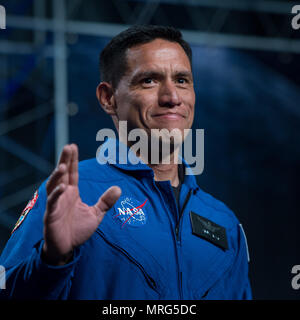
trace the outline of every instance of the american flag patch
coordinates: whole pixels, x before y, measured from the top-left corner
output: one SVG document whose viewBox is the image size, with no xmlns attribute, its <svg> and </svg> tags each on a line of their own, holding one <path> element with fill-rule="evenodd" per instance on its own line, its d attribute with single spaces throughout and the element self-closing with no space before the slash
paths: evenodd
<svg viewBox="0 0 300 320">
<path fill-rule="evenodd" d="M 27 215 L 33 207 L 35 204 L 38 198 L 38 190 L 36 190 L 32 198 L 28 203 L 22 212 L 20 216 L 11 233 L 12 234 L 21 224 L 24 220 Z"/>
</svg>

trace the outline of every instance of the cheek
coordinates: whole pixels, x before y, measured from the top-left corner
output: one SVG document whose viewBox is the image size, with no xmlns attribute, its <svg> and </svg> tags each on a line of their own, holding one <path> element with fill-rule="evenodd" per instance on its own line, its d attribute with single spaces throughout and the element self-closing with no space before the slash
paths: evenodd
<svg viewBox="0 0 300 320">
<path fill-rule="evenodd" d="M 186 98 L 189 102 L 190 100 L 190 102 L 193 106 L 195 102 L 195 94 L 194 90 L 189 90 L 186 94 Z"/>
<path fill-rule="evenodd" d="M 136 127 L 140 127 L 144 126 L 141 123 L 148 119 L 147 113 L 153 104 L 153 100 L 150 99 L 148 95 L 136 93 L 132 92 L 129 96 L 128 94 L 118 97 L 118 109 L 119 119 L 124 121 L 127 120 L 129 127 L 135 128 Z"/>
<path fill-rule="evenodd" d="M 191 93 L 188 93 L 183 96 L 183 101 L 186 106 L 188 106 L 189 110 L 193 113 L 194 112 L 195 100 L 195 94 Z"/>
<path fill-rule="evenodd" d="M 116 98 L 117 108 L 117 112 L 120 120 L 128 120 L 132 115 L 136 114 L 136 112 L 139 108 L 138 102 L 136 100 L 135 96 L 134 96 L 126 94 L 124 95 L 118 95 L 117 100 Z"/>
<path fill-rule="evenodd" d="M 141 94 L 138 93 L 134 95 L 132 99 L 132 107 L 135 111 L 135 113 L 139 113 L 142 117 L 146 117 L 148 112 L 152 107 L 153 106 L 157 105 L 156 104 L 155 96 L 154 95 L 150 95 L 145 93 Z"/>
</svg>

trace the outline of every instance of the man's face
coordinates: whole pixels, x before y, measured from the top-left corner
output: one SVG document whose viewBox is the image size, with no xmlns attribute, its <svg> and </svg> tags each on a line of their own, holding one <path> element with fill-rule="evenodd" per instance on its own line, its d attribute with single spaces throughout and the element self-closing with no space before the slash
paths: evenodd
<svg viewBox="0 0 300 320">
<path fill-rule="evenodd" d="M 169 130 L 176 128 L 182 130 L 191 128 L 194 116 L 195 95 L 191 68 L 189 60 L 183 48 L 177 43 L 159 39 L 155 39 L 154 41 L 133 47 L 127 50 L 127 72 L 121 79 L 114 93 L 114 98 L 117 117 L 119 121 L 127 121 L 128 130 L 137 128 L 144 129 L 149 133 L 151 129 L 161 129 L 165 128 Z"/>
</svg>

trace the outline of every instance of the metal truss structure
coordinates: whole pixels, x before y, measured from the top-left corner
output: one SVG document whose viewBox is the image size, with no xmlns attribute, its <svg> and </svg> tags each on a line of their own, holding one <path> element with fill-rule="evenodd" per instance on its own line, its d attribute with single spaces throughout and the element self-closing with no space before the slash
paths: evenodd
<svg viewBox="0 0 300 320">
<path fill-rule="evenodd" d="M 300 45 L 299 34 L 291 28 L 291 9 L 296 3 L 291 1 L 243 0 L 116 0 L 109 1 L 57 0 L 28 0 L 18 1 L 10 0 L 7 4 L 6 14 L 7 34 L 0 38 L 0 53 L 1 61 L 0 86 L 7 89 L 0 100 L 0 147 L 1 151 L 0 189 L 1 193 L 0 228 L 11 229 L 16 217 L 13 209 L 25 203 L 36 187 L 52 170 L 62 148 L 69 141 L 68 132 L 68 73 L 67 46 L 68 38 L 73 35 L 83 35 L 101 37 L 111 37 L 133 24 L 157 24 L 172 25 L 181 29 L 186 40 L 194 44 L 256 50 L 266 50 L 287 53 L 300 53 Z M 44 158 L 35 150 L 25 145 L 19 130 L 29 125 L 36 128 L 36 136 L 42 136 L 45 131 L 46 119 L 53 118 L 55 125 L 55 159 Z M 9 111 L 15 92 L 23 86 L 40 97 L 34 101 L 32 108 L 16 114 Z M 34 81 L 35 74 L 41 72 L 41 66 L 45 57 L 53 59 L 53 77 L 49 83 L 38 83 Z M 24 186 L 17 190 L 12 187 L 7 189 L 8 184 L 21 185 L 19 181 L 25 178 L 32 168 L 40 173 L 31 175 L 32 184 Z M 8 57 L 13 57 L 23 60 L 18 70 L 7 65 Z M 53 95 L 46 94 L 50 89 Z M 16 12 L 7 10 L 17 8 Z M 16 130 L 20 134 L 14 134 Z"/>
</svg>

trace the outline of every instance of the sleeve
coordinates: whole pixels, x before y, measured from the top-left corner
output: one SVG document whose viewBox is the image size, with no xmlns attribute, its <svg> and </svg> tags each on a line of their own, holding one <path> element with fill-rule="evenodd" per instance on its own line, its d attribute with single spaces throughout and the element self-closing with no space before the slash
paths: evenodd
<svg viewBox="0 0 300 320">
<path fill-rule="evenodd" d="M 231 300 L 252 300 L 252 292 L 249 277 L 249 263 L 250 261 L 246 236 L 241 224 L 237 224 L 237 252 L 231 269 L 230 269 L 226 278 L 224 286 Z"/>
<path fill-rule="evenodd" d="M 47 196 L 46 194 L 45 181 L 37 192 L 37 196 L 36 201 L 28 203 L 16 225 L 4 249 L 0 258 L 0 264 L 5 268 L 6 278 L 6 284 L 5 289 L 0 290 L 0 299 L 67 299 L 68 297 L 75 266 L 80 256 L 80 248 L 75 250 L 73 260 L 69 263 L 63 266 L 52 266 L 43 262 L 41 258 L 41 253 L 43 245 L 43 218 L 45 210 Z"/>
</svg>

